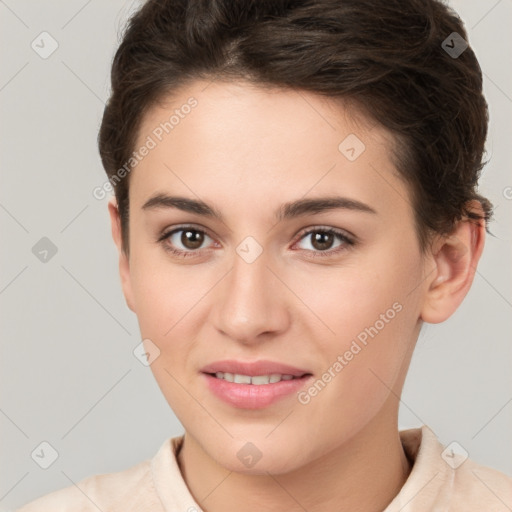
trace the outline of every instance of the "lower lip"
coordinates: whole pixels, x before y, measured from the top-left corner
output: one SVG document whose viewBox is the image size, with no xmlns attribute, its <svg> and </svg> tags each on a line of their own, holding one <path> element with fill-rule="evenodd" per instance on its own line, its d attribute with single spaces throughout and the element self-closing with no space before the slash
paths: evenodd
<svg viewBox="0 0 512 512">
<path fill-rule="evenodd" d="M 209 388 L 217 397 L 231 405 L 239 408 L 248 409 L 260 409 L 269 406 L 284 397 L 299 391 L 313 376 L 309 375 L 289 380 L 282 380 L 276 383 L 272 383 L 259 385 L 234 383 L 221 379 L 215 377 L 209 374 L 203 373 Z"/>
</svg>

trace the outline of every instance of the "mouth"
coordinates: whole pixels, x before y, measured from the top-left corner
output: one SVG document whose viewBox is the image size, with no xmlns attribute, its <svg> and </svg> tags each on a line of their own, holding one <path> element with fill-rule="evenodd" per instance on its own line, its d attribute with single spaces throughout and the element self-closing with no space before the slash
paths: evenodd
<svg viewBox="0 0 512 512">
<path fill-rule="evenodd" d="M 311 373 L 305 373 L 301 375 L 283 374 L 276 373 L 259 375 L 249 375 L 226 372 L 219 372 L 211 373 L 203 372 L 212 377 L 232 383 L 246 385 L 254 385 L 258 386 L 262 385 L 273 384 L 283 381 L 299 380 L 312 375 Z"/>
<path fill-rule="evenodd" d="M 240 409 L 262 409 L 286 398 L 290 399 L 310 382 L 313 377 L 313 373 L 290 366 L 266 361 L 247 363 L 232 361 L 225 361 L 216 363 L 202 369 L 201 374 L 209 391 L 217 398 L 233 407 Z"/>
<path fill-rule="evenodd" d="M 275 361 L 267 360 L 244 361 L 240 360 L 222 360 L 206 365 L 200 371 L 220 379 L 224 379 L 230 382 L 242 383 L 265 384 L 273 383 L 275 379 L 279 378 L 276 382 L 283 380 L 290 380 L 294 378 L 300 378 L 307 374 L 312 374 L 306 369 L 297 367 Z M 251 381 L 254 376 L 254 382 Z M 268 376 L 268 382 L 265 380 Z"/>
</svg>

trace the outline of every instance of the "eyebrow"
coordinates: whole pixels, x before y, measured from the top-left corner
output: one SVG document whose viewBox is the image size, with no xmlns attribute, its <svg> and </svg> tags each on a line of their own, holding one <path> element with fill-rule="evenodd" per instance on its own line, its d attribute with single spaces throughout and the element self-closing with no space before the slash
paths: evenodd
<svg viewBox="0 0 512 512">
<path fill-rule="evenodd" d="M 276 220 L 280 221 L 307 215 L 313 215 L 336 209 L 342 209 L 362 212 L 365 213 L 377 214 L 376 210 L 364 203 L 354 199 L 336 196 L 317 198 L 301 199 L 283 204 L 275 213 Z M 200 200 L 176 196 L 171 196 L 164 194 L 157 194 L 147 200 L 142 207 L 143 210 L 151 210 L 173 208 L 187 212 L 217 219 L 224 222 L 221 212 L 217 209 Z"/>
</svg>

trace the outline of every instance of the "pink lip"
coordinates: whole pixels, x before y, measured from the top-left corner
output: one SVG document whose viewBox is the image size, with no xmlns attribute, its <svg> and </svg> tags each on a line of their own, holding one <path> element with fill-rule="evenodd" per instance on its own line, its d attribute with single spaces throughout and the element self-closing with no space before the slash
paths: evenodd
<svg viewBox="0 0 512 512">
<path fill-rule="evenodd" d="M 260 409 L 270 405 L 284 397 L 300 390 L 312 377 L 311 373 L 291 366 L 269 361 L 259 361 L 248 363 L 230 360 L 232 361 L 220 361 L 204 367 L 201 371 L 208 387 L 218 398 L 235 407 L 246 409 Z M 234 373 L 252 376 L 276 374 L 287 375 L 292 375 L 297 378 L 278 382 L 260 385 L 232 383 L 214 376 L 215 372 Z"/>
<path fill-rule="evenodd" d="M 252 376 L 276 374 L 286 375 L 287 374 L 296 377 L 300 377 L 311 372 L 291 366 L 280 363 L 267 360 L 263 360 L 250 362 L 246 362 L 233 360 L 225 360 L 212 363 L 202 368 L 200 372 L 207 373 L 225 372 Z"/>
</svg>

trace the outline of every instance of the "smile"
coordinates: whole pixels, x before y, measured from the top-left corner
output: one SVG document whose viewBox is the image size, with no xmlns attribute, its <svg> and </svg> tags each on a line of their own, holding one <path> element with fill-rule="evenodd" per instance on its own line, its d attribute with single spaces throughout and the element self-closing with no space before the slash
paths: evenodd
<svg viewBox="0 0 512 512">
<path fill-rule="evenodd" d="M 276 373 L 265 375 L 252 376 L 239 374 L 235 374 L 226 372 L 215 372 L 215 377 L 219 379 L 223 379 L 229 382 L 233 382 L 239 384 L 245 384 L 262 385 L 276 383 L 282 380 L 289 380 L 296 379 L 301 377 L 296 377 L 292 375 L 286 374 L 276 374 Z"/>
<path fill-rule="evenodd" d="M 232 406 L 241 409 L 262 409 L 286 398 L 290 398 L 302 390 L 312 378 L 312 374 L 305 374 L 301 376 L 294 376 L 287 374 L 272 374 L 251 376 L 242 374 L 236 374 L 225 372 L 216 372 L 215 374 L 207 373 L 201 373 L 207 387 L 215 397 Z"/>
</svg>

